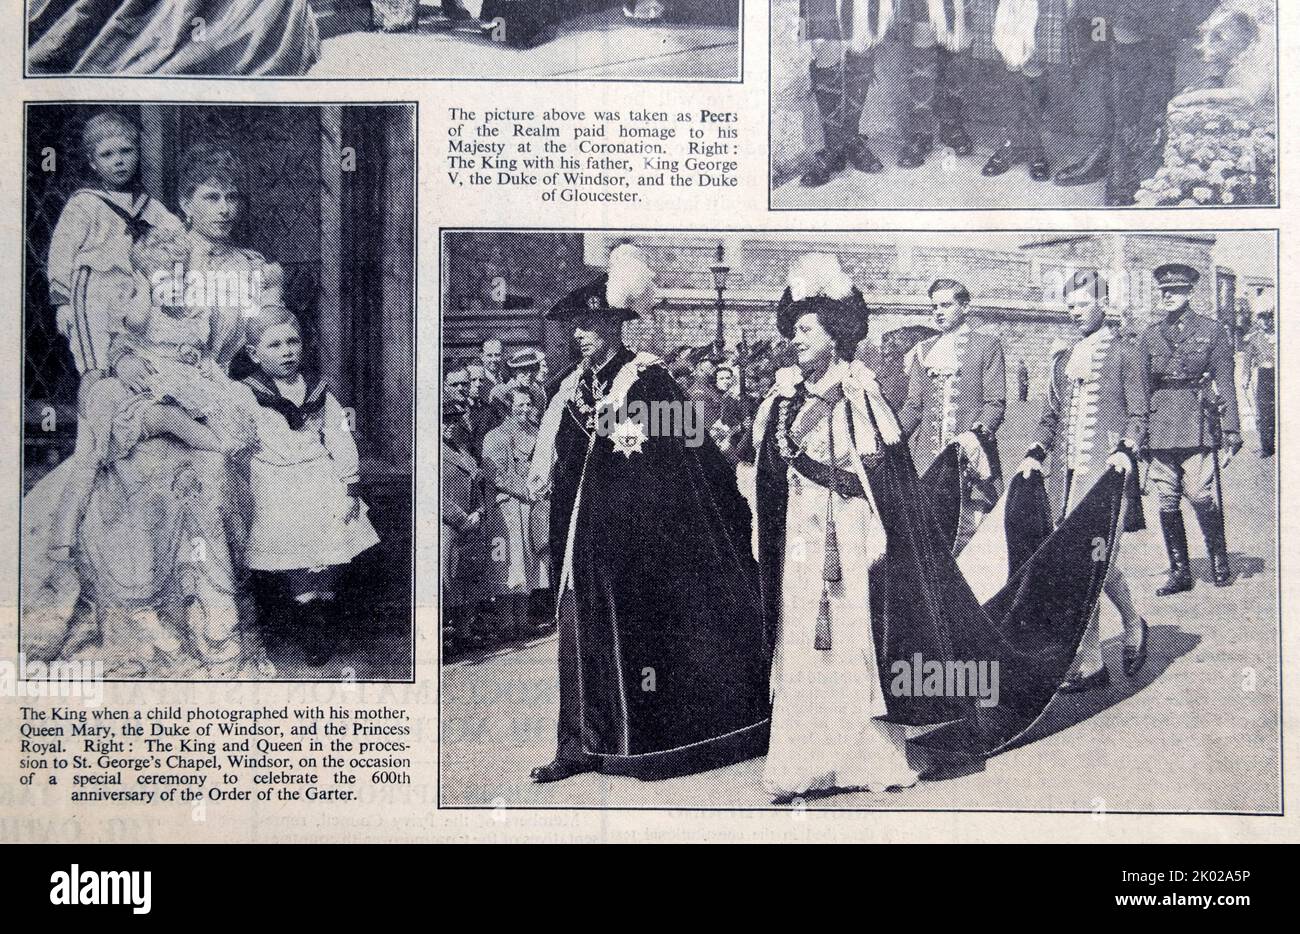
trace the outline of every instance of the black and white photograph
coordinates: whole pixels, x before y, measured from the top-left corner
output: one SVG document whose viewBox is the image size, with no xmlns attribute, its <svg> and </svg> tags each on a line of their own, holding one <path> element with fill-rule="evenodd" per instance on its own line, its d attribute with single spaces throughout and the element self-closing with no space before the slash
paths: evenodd
<svg viewBox="0 0 1300 934">
<path fill-rule="evenodd" d="M 438 801 L 441 808 L 801 809 L 1278 815 L 1282 813 L 1278 479 L 1276 410 L 1278 233 L 1275 229 L 1134 231 L 730 231 L 445 228 L 442 232 L 440 522 L 442 633 L 439 691 Z"/>
<path fill-rule="evenodd" d="M 1271 206 L 1278 205 L 1278 42 L 1275 0 L 771 0 L 770 169 L 771 209 L 986 209 Z"/>
<path fill-rule="evenodd" d="M 237 105 L 49 103 L 26 108 L 20 651 L 29 659 L 93 665 L 105 680 L 191 680 L 412 681 L 416 108 L 412 105 Z"/>
<path fill-rule="evenodd" d="M 412 79 L 431 78 L 737 82 L 741 80 L 740 0 L 706 3 L 699 0 L 27 0 L 27 76 L 172 76 L 236 78 Z"/>
</svg>

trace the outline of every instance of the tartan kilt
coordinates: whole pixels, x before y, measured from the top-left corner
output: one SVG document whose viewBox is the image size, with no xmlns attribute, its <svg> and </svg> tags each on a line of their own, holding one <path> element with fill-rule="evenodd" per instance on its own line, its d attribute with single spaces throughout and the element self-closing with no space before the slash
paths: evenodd
<svg viewBox="0 0 1300 934">
<path fill-rule="evenodd" d="M 1087 19 L 1100 18 L 1147 38 L 1162 38 L 1175 39 L 1195 36 L 1201 23 L 1219 6 L 1220 0 L 1076 0 L 1074 15 Z"/>
<path fill-rule="evenodd" d="M 1035 51 L 1032 60 L 1044 65 L 1058 65 L 1069 61 L 1070 25 L 1072 15 L 1068 11 L 1068 0 L 1039 0 L 1039 13 L 1036 31 Z M 994 0 L 976 0 L 971 20 L 972 44 L 970 51 L 975 59 L 1000 62 L 1002 58 L 994 43 L 994 26 L 998 2 Z"/>
<path fill-rule="evenodd" d="M 846 40 L 853 34 L 853 0 L 800 0 L 801 15 L 805 21 L 806 35 L 809 40 Z M 894 20 L 891 32 L 895 38 L 908 44 L 911 40 L 911 28 L 914 23 L 929 23 L 929 8 L 927 0 L 894 0 Z M 967 10 L 968 23 L 972 20 L 974 7 L 985 0 L 949 0 L 950 3 L 965 3 Z"/>
</svg>

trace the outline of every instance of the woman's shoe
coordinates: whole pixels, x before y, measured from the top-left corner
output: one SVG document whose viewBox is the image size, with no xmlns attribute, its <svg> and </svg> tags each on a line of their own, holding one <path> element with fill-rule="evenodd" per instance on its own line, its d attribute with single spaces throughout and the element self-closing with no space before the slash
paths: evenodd
<svg viewBox="0 0 1300 934">
<path fill-rule="evenodd" d="M 1141 633 L 1141 638 L 1137 646 L 1124 645 L 1122 652 L 1123 668 L 1127 677 L 1132 678 L 1141 672 L 1147 660 L 1148 626 L 1145 619 L 1140 619 Z"/>
<path fill-rule="evenodd" d="M 1072 677 L 1060 686 L 1057 693 L 1066 694 L 1083 693 L 1108 687 L 1110 683 L 1108 669 L 1103 666 L 1100 670 L 1091 675 L 1084 677 Z"/>
</svg>

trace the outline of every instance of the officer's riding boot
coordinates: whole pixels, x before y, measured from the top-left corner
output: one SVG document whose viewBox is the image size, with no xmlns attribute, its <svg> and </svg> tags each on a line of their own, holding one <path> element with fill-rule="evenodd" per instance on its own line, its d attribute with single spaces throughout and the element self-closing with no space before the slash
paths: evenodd
<svg viewBox="0 0 1300 934">
<path fill-rule="evenodd" d="M 1212 580 L 1216 587 L 1226 587 L 1232 583 L 1232 572 L 1227 550 L 1223 513 L 1214 502 L 1210 502 L 1203 505 L 1197 504 L 1196 511 L 1205 540 L 1211 564 Z"/>
<path fill-rule="evenodd" d="M 870 52 L 863 54 L 846 51 L 844 62 L 843 134 L 845 159 L 847 166 L 869 174 L 876 174 L 883 171 L 884 166 L 870 148 L 867 139 L 860 131 L 860 124 L 870 86 L 874 76 L 874 55 Z"/>
<path fill-rule="evenodd" d="M 810 69 L 812 88 L 821 119 L 824 140 L 822 149 L 811 156 L 811 162 L 799 181 L 804 187 L 822 187 L 843 172 L 846 166 L 845 92 L 846 68 L 842 65 L 825 67 L 814 64 Z"/>
<path fill-rule="evenodd" d="M 1156 591 L 1157 596 L 1165 596 L 1191 590 L 1194 585 L 1194 579 L 1191 573 L 1188 558 L 1188 546 L 1181 510 L 1160 512 L 1161 526 L 1170 564 L 1169 576 L 1165 584 Z"/>
</svg>

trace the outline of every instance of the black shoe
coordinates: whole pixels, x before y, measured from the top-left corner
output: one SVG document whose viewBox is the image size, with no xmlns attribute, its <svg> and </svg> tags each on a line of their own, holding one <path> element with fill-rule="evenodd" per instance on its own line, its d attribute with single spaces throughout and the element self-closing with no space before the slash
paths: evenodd
<svg viewBox="0 0 1300 934">
<path fill-rule="evenodd" d="M 844 171 L 847 164 L 846 155 L 843 149 L 832 150 L 822 150 L 814 154 L 812 164 L 800 178 L 800 184 L 805 187 L 820 187 L 825 185 Z"/>
<path fill-rule="evenodd" d="M 1051 164 L 1044 150 L 1040 148 L 1031 153 L 1029 158 L 1031 179 L 1038 181 L 1048 181 L 1051 177 Z"/>
<path fill-rule="evenodd" d="M 1066 187 L 1078 186 L 1096 183 L 1106 178 L 1109 171 L 1111 154 L 1109 147 L 1103 146 L 1084 158 L 1062 168 L 1056 175 L 1054 179 L 1055 184 Z"/>
<path fill-rule="evenodd" d="M 1111 683 L 1108 669 L 1103 666 L 1097 673 L 1084 677 L 1072 677 L 1060 686 L 1057 693 L 1068 694 L 1083 693 L 1108 687 Z"/>
<path fill-rule="evenodd" d="M 1158 588 L 1156 592 L 1156 596 L 1167 596 L 1189 591 L 1194 588 L 1195 580 L 1187 564 L 1171 566 L 1165 585 Z"/>
<path fill-rule="evenodd" d="M 844 152 L 844 156 L 847 166 L 868 174 L 877 174 L 883 171 L 884 167 L 881 161 L 870 148 L 865 137 L 856 136 L 849 143 Z"/>
<path fill-rule="evenodd" d="M 1123 646 L 1122 653 L 1123 669 L 1126 676 L 1131 679 L 1137 675 L 1143 668 L 1147 660 L 1148 632 L 1148 626 L 1145 619 L 1140 619 L 1141 639 L 1138 646 L 1134 647 L 1127 644 Z"/>
<path fill-rule="evenodd" d="M 997 177 L 1006 173 L 1018 159 L 1016 148 L 1008 141 L 998 148 L 985 164 L 982 170 L 982 176 L 990 178 Z"/>
<path fill-rule="evenodd" d="M 556 759 L 546 765 L 533 769 L 529 776 L 534 783 L 545 783 L 559 781 L 578 775 L 596 771 L 595 763 L 591 760 L 571 759 Z"/>
<path fill-rule="evenodd" d="M 973 143 L 964 126 L 960 123 L 954 123 L 943 128 L 940 133 L 940 139 L 943 144 L 952 150 L 957 156 L 962 157 L 971 155 L 974 148 Z"/>
<path fill-rule="evenodd" d="M 933 148 L 933 140 L 929 133 L 914 133 L 906 141 L 898 156 L 898 166 L 905 168 L 917 168 L 923 165 Z"/>
<path fill-rule="evenodd" d="M 1186 534 L 1181 511 L 1160 512 L 1161 525 L 1170 565 L 1170 570 L 1166 583 L 1155 591 L 1157 596 L 1166 596 L 1191 590 L 1195 582 L 1190 570 Z"/>
<path fill-rule="evenodd" d="M 301 642 L 306 662 L 311 667 L 322 667 L 332 659 L 337 648 L 338 638 L 335 616 L 336 607 L 329 600 L 314 600 L 301 607 Z"/>
</svg>

